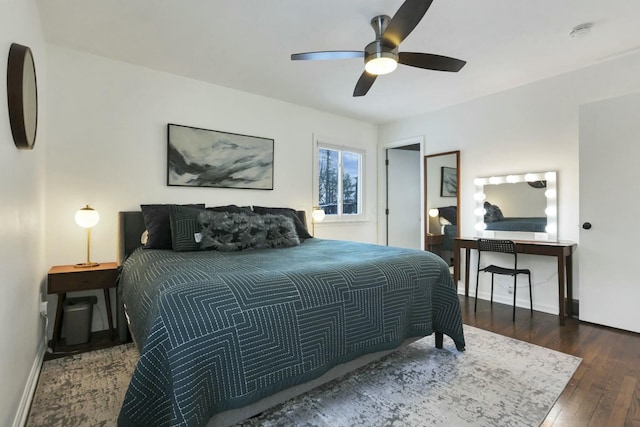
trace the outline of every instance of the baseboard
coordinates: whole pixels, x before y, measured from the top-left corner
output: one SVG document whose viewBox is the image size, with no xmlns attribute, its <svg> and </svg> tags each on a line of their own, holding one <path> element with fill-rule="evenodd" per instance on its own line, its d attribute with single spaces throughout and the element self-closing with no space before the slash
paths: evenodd
<svg viewBox="0 0 640 427">
<path fill-rule="evenodd" d="M 555 306 L 539 304 L 535 304 L 534 300 L 534 310 L 555 315 L 558 314 L 558 308 Z M 572 310 L 572 318 L 579 319 L 579 300 L 574 299 L 570 301 L 565 298 L 565 313 L 570 303 L 571 304 Z M 498 296 L 494 295 L 494 302 L 507 305 L 513 305 L 513 299 L 506 299 L 502 296 Z M 529 300 L 524 300 L 522 301 L 517 301 L 517 307 L 528 309 L 529 307 Z M 479 292 L 479 299 L 490 301 L 490 292 Z M 458 287 L 458 295 L 464 295 L 464 287 Z M 475 298 L 472 294 L 469 298 Z"/>
<path fill-rule="evenodd" d="M 579 300 L 574 299 L 569 302 L 569 300 L 565 300 L 567 304 L 571 303 L 572 309 L 572 317 L 578 319 L 579 317 Z"/>
<path fill-rule="evenodd" d="M 43 339 L 41 339 L 37 350 L 35 359 L 30 372 L 15 418 L 14 417 L 13 427 L 23 427 L 26 423 L 30 408 L 31 403 L 34 395 L 42 365 L 44 356 L 46 349 L 45 344 Z"/>
</svg>

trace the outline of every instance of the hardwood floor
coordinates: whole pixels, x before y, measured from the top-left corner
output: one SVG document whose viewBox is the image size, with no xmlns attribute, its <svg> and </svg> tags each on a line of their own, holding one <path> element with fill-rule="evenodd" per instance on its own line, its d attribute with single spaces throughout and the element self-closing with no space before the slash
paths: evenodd
<svg viewBox="0 0 640 427">
<path fill-rule="evenodd" d="M 516 312 L 516 321 L 512 322 L 512 306 L 478 300 L 478 311 L 474 314 L 474 298 L 460 296 L 464 323 L 476 327 L 580 357 L 583 361 L 543 423 L 543 427 L 576 426 L 611 427 L 616 426 L 640 426 L 640 334 L 632 333 L 582 322 L 575 319 L 567 319 L 565 327 L 560 326 L 556 316 L 534 311 L 532 316 L 529 310 L 518 308 Z"/>
</svg>

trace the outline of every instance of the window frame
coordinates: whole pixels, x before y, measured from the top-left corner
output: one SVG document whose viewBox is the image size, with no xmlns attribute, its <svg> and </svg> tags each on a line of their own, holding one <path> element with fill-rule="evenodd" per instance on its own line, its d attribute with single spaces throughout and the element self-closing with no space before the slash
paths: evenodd
<svg viewBox="0 0 640 427">
<path fill-rule="evenodd" d="M 366 181 L 365 177 L 366 159 L 366 154 L 365 150 L 351 146 L 333 144 L 317 139 L 314 144 L 313 167 L 313 206 L 319 206 L 319 173 L 320 149 L 334 150 L 339 152 L 339 160 L 338 209 L 338 214 L 330 214 L 327 213 L 323 222 L 348 222 L 361 221 L 365 220 L 365 193 Z M 342 156 L 343 152 L 353 153 L 360 156 L 359 168 L 358 191 L 358 200 L 359 214 L 346 214 L 342 213 L 343 205 L 343 171 Z"/>
</svg>

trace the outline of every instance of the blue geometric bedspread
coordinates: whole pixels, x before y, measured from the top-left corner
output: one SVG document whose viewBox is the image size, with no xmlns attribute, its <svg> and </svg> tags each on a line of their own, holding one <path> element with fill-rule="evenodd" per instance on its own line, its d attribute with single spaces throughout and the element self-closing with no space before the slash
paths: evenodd
<svg viewBox="0 0 640 427">
<path fill-rule="evenodd" d="M 441 258 L 429 252 L 342 241 L 308 239 L 298 247 L 237 252 L 180 252 L 140 249 L 133 253 L 123 265 L 119 290 L 130 320 L 131 330 L 141 355 L 128 389 L 118 421 L 118 426 L 202 426 L 217 412 L 247 405 L 289 387 L 316 378 L 335 366 L 368 353 L 397 347 L 407 338 L 441 332 L 452 338 L 460 351 L 465 345 L 458 296 L 448 268 Z"/>
</svg>

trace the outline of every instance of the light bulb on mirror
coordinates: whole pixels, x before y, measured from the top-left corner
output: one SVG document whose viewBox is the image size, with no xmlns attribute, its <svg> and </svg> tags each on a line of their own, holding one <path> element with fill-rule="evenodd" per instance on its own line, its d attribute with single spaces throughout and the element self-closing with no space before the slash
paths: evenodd
<svg viewBox="0 0 640 427">
<path fill-rule="evenodd" d="M 482 223 L 476 223 L 475 225 L 475 229 L 478 231 L 484 231 L 486 229 L 486 225 L 483 221 Z"/>
</svg>

